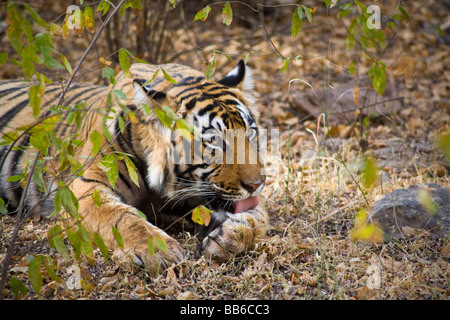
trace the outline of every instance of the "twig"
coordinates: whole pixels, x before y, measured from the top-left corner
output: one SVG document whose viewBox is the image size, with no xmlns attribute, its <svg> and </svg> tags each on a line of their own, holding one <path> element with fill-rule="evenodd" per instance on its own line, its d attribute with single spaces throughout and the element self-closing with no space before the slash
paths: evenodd
<svg viewBox="0 0 450 320">
<path fill-rule="evenodd" d="M 29 176 L 26 182 L 22 195 L 20 199 L 16 221 L 14 230 L 11 241 L 10 246 L 7 251 L 7 253 L 4 262 L 3 261 L 2 275 L 0 283 L 0 300 L 3 300 L 3 290 L 6 278 L 7 272 L 7 268 L 15 248 L 15 240 L 22 223 L 25 219 L 22 220 L 22 216 L 25 203 L 26 193 L 32 180 L 32 176 L 31 172 L 33 172 L 36 166 L 40 153 L 41 152 L 37 151 L 34 158 L 33 163 L 31 167 Z"/>
<path fill-rule="evenodd" d="M 105 21 L 101 26 L 99 30 L 94 37 L 91 42 L 89 46 L 83 54 L 74 70 L 72 75 L 69 79 L 61 94 L 60 99 L 57 105 L 61 105 L 62 102 L 65 94 L 71 84 L 73 80 L 75 75 L 94 45 L 105 28 L 109 23 L 112 18 L 120 8 L 126 0 L 121 0 L 121 2 L 115 7 L 113 12 L 109 15 Z"/>
<path fill-rule="evenodd" d="M 403 100 L 404 98 L 403 96 L 399 96 L 399 97 L 390 98 L 385 100 L 379 101 L 371 104 L 365 105 L 364 105 L 357 109 L 361 110 L 372 107 L 378 105 L 393 101 Z M 355 112 L 356 108 L 352 108 L 354 109 L 348 109 L 337 111 L 330 111 L 329 114 L 333 114 L 340 113 L 338 114 L 345 113 Z"/>
<path fill-rule="evenodd" d="M 265 22 L 264 21 L 264 17 L 263 10 L 259 10 L 258 8 L 258 13 L 260 21 L 261 24 L 264 31 L 265 36 L 266 40 L 283 60 L 287 60 L 286 59 L 281 52 L 277 49 L 275 45 L 272 41 L 266 28 Z M 256 6 L 258 7 L 259 5 L 257 2 Z"/>
<path fill-rule="evenodd" d="M 15 248 L 15 241 L 19 230 L 22 224 L 25 219 L 22 219 L 23 212 L 25 205 L 25 200 L 27 196 L 27 192 L 32 179 L 32 174 L 34 171 L 38 160 L 40 155 L 40 151 L 37 151 L 34 158 L 33 163 L 30 169 L 30 172 L 21 196 L 14 230 L 6 256 L 3 262 L 2 269 L 2 276 L 0 280 L 0 300 L 3 300 L 4 297 L 3 290 L 6 281 L 7 271 L 11 258 Z M 57 105 L 61 105 L 65 94 L 70 86 L 73 80 L 75 75 L 83 62 L 93 47 L 100 35 L 103 31 L 112 18 L 123 4 L 126 0 L 121 0 L 121 2 L 115 7 L 113 11 L 108 17 L 102 25 L 92 40 L 89 46 L 85 51 L 83 55 L 80 59 L 72 74 L 62 92 Z"/>
</svg>

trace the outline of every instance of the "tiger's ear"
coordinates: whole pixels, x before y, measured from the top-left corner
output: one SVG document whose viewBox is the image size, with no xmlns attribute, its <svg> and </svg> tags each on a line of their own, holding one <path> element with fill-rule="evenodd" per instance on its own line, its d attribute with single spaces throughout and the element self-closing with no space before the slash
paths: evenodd
<svg viewBox="0 0 450 320">
<path fill-rule="evenodd" d="M 155 105 L 155 103 L 158 105 L 162 104 L 166 99 L 166 93 L 154 90 L 149 86 L 144 85 L 147 81 L 143 79 L 134 79 L 133 82 L 134 92 L 135 94 L 133 98 L 133 103 L 137 105 L 142 104 L 146 104 L 151 107 Z"/>
<path fill-rule="evenodd" d="M 250 67 L 246 66 L 243 60 L 240 60 L 237 66 L 232 70 L 222 79 L 218 83 L 228 87 L 235 87 L 240 89 L 244 91 L 253 89 L 254 85 L 253 81 L 252 74 Z"/>
</svg>

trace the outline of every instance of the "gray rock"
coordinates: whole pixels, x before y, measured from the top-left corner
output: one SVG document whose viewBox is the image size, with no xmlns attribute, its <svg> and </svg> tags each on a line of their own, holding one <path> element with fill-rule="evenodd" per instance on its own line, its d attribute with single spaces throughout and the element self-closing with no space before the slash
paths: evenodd
<svg viewBox="0 0 450 320">
<path fill-rule="evenodd" d="M 408 188 L 395 190 L 385 196 L 375 203 L 370 215 L 372 220 L 378 222 L 383 228 L 387 239 L 391 237 L 397 238 L 417 235 L 428 236 L 435 238 L 442 238 L 450 236 L 450 190 L 434 183 L 409 186 Z M 418 194 L 421 189 L 427 190 L 437 209 L 430 212 L 418 201 Z"/>
</svg>

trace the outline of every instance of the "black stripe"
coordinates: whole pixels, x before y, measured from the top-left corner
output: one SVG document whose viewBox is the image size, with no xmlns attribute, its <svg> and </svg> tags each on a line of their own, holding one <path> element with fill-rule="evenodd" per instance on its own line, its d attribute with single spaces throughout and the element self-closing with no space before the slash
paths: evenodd
<svg viewBox="0 0 450 320">
<path fill-rule="evenodd" d="M 23 89 L 27 87 L 29 85 L 25 84 L 23 86 L 15 87 L 2 90 L 0 88 L 0 98 L 1 98 L 19 89 Z M 18 95 L 20 95 L 24 93 L 25 92 L 20 92 Z M 17 95 L 15 96 L 16 98 L 17 96 Z M 7 99 L 10 100 L 12 99 Z"/>
<path fill-rule="evenodd" d="M 116 117 L 115 128 L 115 132 L 116 140 L 121 148 L 127 153 L 131 153 L 129 152 L 132 151 L 132 146 L 130 145 L 130 141 L 124 136 L 120 130 L 119 126 L 119 122 L 117 118 Z M 128 130 L 128 128 L 130 125 L 129 121 L 124 124 L 126 130 Z M 121 115 L 123 119 L 123 117 L 124 113 L 122 110 Z"/>
<path fill-rule="evenodd" d="M 111 189 L 110 185 L 107 184 L 101 181 L 100 181 L 93 179 L 83 178 L 85 177 L 81 176 L 79 177 L 81 181 L 88 183 L 95 183 L 103 185 Z"/>
<path fill-rule="evenodd" d="M 185 175 L 194 171 L 199 168 L 205 168 L 209 166 L 209 164 L 205 163 L 201 164 L 195 165 L 190 165 L 188 169 L 187 169 L 181 173 L 181 176 L 185 176 Z"/>
<path fill-rule="evenodd" d="M 216 103 L 212 102 L 214 103 L 212 103 L 201 109 L 198 113 L 199 116 L 202 116 L 208 112 L 213 110 L 214 108 L 218 107 Z"/>
<path fill-rule="evenodd" d="M 132 186 L 130 184 L 128 180 L 120 171 L 119 169 L 119 177 L 126 185 L 129 190 L 132 190 Z"/>
<path fill-rule="evenodd" d="M 186 105 L 186 109 L 188 110 L 192 110 L 195 106 L 197 102 L 197 100 L 195 99 L 191 99 Z"/>
<path fill-rule="evenodd" d="M 209 176 L 216 171 L 219 167 L 217 166 L 213 167 L 211 167 L 211 171 L 205 172 L 202 174 L 201 179 L 204 181 L 206 181 Z"/>
<path fill-rule="evenodd" d="M 2 117 L 0 119 L 0 131 L 19 113 L 28 105 L 28 100 L 25 100 L 20 103 L 13 108 L 7 113 Z"/>
</svg>

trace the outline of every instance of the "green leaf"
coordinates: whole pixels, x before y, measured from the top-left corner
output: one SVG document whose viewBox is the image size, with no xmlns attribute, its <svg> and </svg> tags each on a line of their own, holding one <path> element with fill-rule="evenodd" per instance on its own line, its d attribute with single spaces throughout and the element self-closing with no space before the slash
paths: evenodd
<svg viewBox="0 0 450 320">
<path fill-rule="evenodd" d="M 96 130 L 93 130 L 90 136 L 90 140 L 92 143 L 92 154 L 94 158 L 98 153 L 100 151 L 102 140 L 103 135 Z"/>
<path fill-rule="evenodd" d="M 120 102 L 120 100 L 124 100 L 126 101 L 128 99 L 126 94 L 121 90 L 114 89 L 113 91 L 112 89 L 112 92 L 118 101 Z"/>
<path fill-rule="evenodd" d="M 115 226 L 112 226 L 112 232 L 116 241 L 120 248 L 124 249 L 124 246 L 123 239 L 118 230 Z"/>
<path fill-rule="evenodd" d="M 341 18 L 348 15 L 349 14 L 353 11 L 351 4 L 347 3 L 345 3 L 339 7 L 340 9 L 340 11 L 338 15 Z"/>
<path fill-rule="evenodd" d="M 229 25 L 231 24 L 233 17 L 232 10 L 230 5 L 229 2 L 226 2 L 223 9 L 222 13 L 223 21 L 224 24 Z"/>
<path fill-rule="evenodd" d="M 47 22 L 41 18 L 37 12 L 31 7 L 29 5 L 25 4 L 25 7 L 34 21 L 41 26 L 47 29 L 49 29 L 49 26 Z"/>
<path fill-rule="evenodd" d="M 31 86 L 28 91 L 29 99 L 30 106 L 32 107 L 32 113 L 34 118 L 37 119 L 40 113 L 40 108 L 42 100 L 42 95 L 44 92 L 43 86 L 41 84 L 38 84 Z"/>
<path fill-rule="evenodd" d="M 121 115 L 117 115 L 117 119 L 120 131 L 123 135 L 124 132 L 125 126 L 125 123 L 122 116 Z"/>
<path fill-rule="evenodd" d="M 381 96 L 382 96 L 386 86 L 385 64 L 380 61 L 378 61 L 373 64 L 369 70 L 369 76 L 372 82 L 372 84 L 376 92 Z"/>
<path fill-rule="evenodd" d="M 291 33 L 293 38 L 295 38 L 298 33 L 302 31 L 302 17 L 303 15 L 301 7 L 298 7 L 294 12 L 292 19 L 291 26 Z"/>
<path fill-rule="evenodd" d="M 166 240 L 161 238 L 155 237 L 155 244 L 158 249 L 166 253 L 168 252 L 168 248 L 167 245 Z"/>
<path fill-rule="evenodd" d="M 362 178 L 365 188 L 369 188 L 376 182 L 377 178 L 378 171 L 378 167 L 377 163 L 375 159 L 371 157 L 368 157 L 365 162 Z"/>
<path fill-rule="evenodd" d="M 6 179 L 7 181 L 12 182 L 17 182 L 24 178 L 24 176 L 22 175 L 13 175 L 15 176 L 11 176 Z"/>
<path fill-rule="evenodd" d="M 30 257 L 31 261 L 29 263 L 28 270 L 28 274 L 31 285 L 33 289 L 36 293 L 39 293 L 43 283 L 43 278 L 41 273 L 42 259 L 43 259 L 41 255 L 36 255 L 38 256 Z"/>
<path fill-rule="evenodd" d="M 404 17 L 407 21 L 410 21 L 410 17 L 408 13 L 406 11 L 402 6 L 399 6 L 399 9 Z"/>
<path fill-rule="evenodd" d="M 54 50 L 53 46 L 53 42 L 51 34 L 47 32 L 48 33 L 42 34 L 37 34 L 35 37 L 36 45 L 39 51 L 41 52 L 44 64 L 49 70 L 51 67 L 55 67 L 60 69 L 65 68 L 60 64 L 52 57 L 52 53 L 56 51 Z"/>
<path fill-rule="evenodd" d="M 109 259 L 109 256 L 108 249 L 105 244 L 103 238 L 96 232 L 95 231 L 92 235 L 94 243 L 100 250 L 104 259 L 104 262 L 107 263 Z"/>
<path fill-rule="evenodd" d="M 102 125 L 102 132 L 104 137 L 106 138 L 108 142 L 111 142 L 112 138 L 110 133 L 108 129 L 109 128 L 105 126 L 107 125 Z"/>
<path fill-rule="evenodd" d="M 102 78 L 106 78 L 109 79 L 109 82 L 114 85 L 115 83 L 116 85 L 115 73 L 114 69 L 113 69 L 109 67 L 104 67 L 102 70 Z"/>
<path fill-rule="evenodd" d="M 62 54 L 60 56 L 63 63 L 67 71 L 69 72 L 70 76 L 72 76 L 73 75 L 73 71 L 71 66 L 69 62 L 66 57 Z"/>
<path fill-rule="evenodd" d="M 206 21 L 206 20 L 211 9 L 209 5 L 208 5 L 205 7 L 195 15 L 195 17 L 193 21 L 199 20 Z"/>
<path fill-rule="evenodd" d="M 131 159 L 130 160 L 128 156 L 125 156 L 125 161 L 128 172 L 132 181 L 139 187 L 139 181 L 135 166 Z"/>
<path fill-rule="evenodd" d="M 447 162 L 450 163 L 450 132 L 447 132 L 437 137 L 436 141 L 436 145 L 438 149 L 440 149 L 443 153 Z"/>
<path fill-rule="evenodd" d="M 280 72 L 283 73 L 286 71 L 290 62 L 290 58 L 285 58 L 287 59 L 284 59 L 282 67 Z"/>
<path fill-rule="evenodd" d="M 131 67 L 131 63 L 130 58 L 126 50 L 122 48 L 119 51 L 119 63 L 121 68 L 123 72 L 125 77 L 130 77 L 130 75 L 129 68 Z"/>
<path fill-rule="evenodd" d="M 417 200 L 425 209 L 430 215 L 435 215 L 438 209 L 438 205 L 434 200 L 432 196 L 428 190 L 424 189 L 420 189 L 418 192 L 417 196 Z"/>
<path fill-rule="evenodd" d="M 117 160 L 114 155 L 115 154 L 110 154 L 105 156 L 104 156 L 102 160 L 98 164 L 100 167 L 105 173 L 110 183 L 112 188 L 114 189 L 116 183 L 118 178 L 118 169 Z"/>
<path fill-rule="evenodd" d="M 17 278 L 13 276 L 11 276 L 9 283 L 9 284 L 10 289 L 12 293 L 16 298 L 21 292 L 21 294 L 26 295 L 28 291 L 26 286 Z"/>
<path fill-rule="evenodd" d="M 76 259 L 79 259 L 81 255 L 81 249 L 80 251 L 82 238 L 80 232 L 76 231 L 74 232 L 69 229 L 65 232 L 67 233 L 67 238 L 69 242 L 72 246 L 74 254 Z"/>
<path fill-rule="evenodd" d="M 189 123 L 184 119 L 180 119 L 175 121 L 175 127 L 180 130 L 180 134 L 187 140 L 190 141 L 192 137 L 192 133 L 194 133 L 194 129 L 193 125 Z"/>
<path fill-rule="evenodd" d="M 210 210 L 203 205 L 200 206 L 195 208 L 192 213 L 192 218 L 191 218 L 194 222 L 195 223 L 202 225 L 208 226 L 210 222 L 211 218 L 211 217 L 210 213 L 214 212 Z"/>
<path fill-rule="evenodd" d="M 1 65 L 5 64 L 8 58 L 8 53 L 4 52 L 0 52 L 0 65 Z"/>
<path fill-rule="evenodd" d="M 59 195 L 60 202 L 61 204 L 64 208 L 72 217 L 77 218 L 78 216 L 78 200 L 70 189 L 66 187 L 62 187 L 64 188 L 59 188 L 56 193 L 55 196 Z"/>
<path fill-rule="evenodd" d="M 137 215 L 141 218 L 147 220 L 147 218 L 145 214 L 140 210 L 137 209 Z"/>
<path fill-rule="evenodd" d="M 108 11 L 110 6 L 110 2 L 105 0 L 101 0 L 101 2 L 100 2 L 98 7 L 97 7 L 96 11 L 102 11 L 102 15 L 105 15 Z"/>
<path fill-rule="evenodd" d="M 161 68 L 161 70 L 163 73 L 166 80 L 174 84 L 177 84 L 177 81 L 172 78 L 171 78 L 169 74 L 167 74 L 165 70 Z"/>
<path fill-rule="evenodd" d="M 8 210 L 4 200 L 1 197 L 0 200 L 0 214 L 4 214 L 8 213 Z"/>
<path fill-rule="evenodd" d="M 55 23 L 52 23 L 49 28 L 50 33 L 53 37 L 60 36 L 63 34 L 63 30 L 62 27 Z"/>
<path fill-rule="evenodd" d="M 356 62 L 355 61 L 351 61 L 351 62 L 348 68 L 348 72 L 352 75 L 354 75 L 352 76 L 356 75 L 357 70 L 356 66 Z"/>
<path fill-rule="evenodd" d="M 56 248 L 59 253 L 66 259 L 68 260 L 69 256 L 67 248 L 64 242 L 62 234 L 63 232 L 62 228 L 60 225 L 56 225 L 49 230 L 48 235 L 49 243 L 51 248 Z"/>
<path fill-rule="evenodd" d="M 145 64 L 149 64 L 145 61 L 140 59 L 135 56 L 128 50 L 124 48 L 123 49 L 130 57 L 138 62 Z"/>
<path fill-rule="evenodd" d="M 301 5 L 301 6 L 305 12 L 306 15 L 309 22 L 311 23 L 312 21 L 312 9 L 309 8 L 303 5 Z"/>
<path fill-rule="evenodd" d="M 81 251 L 85 256 L 85 257 L 89 259 L 87 260 L 92 262 L 93 254 L 93 248 L 91 240 L 88 238 L 89 239 L 84 239 L 84 241 L 81 241 L 80 245 L 80 249 Z"/>
<path fill-rule="evenodd" d="M 155 108 L 154 111 L 157 116 L 163 124 L 165 126 L 171 129 L 174 123 L 178 118 L 174 111 L 164 104 L 161 108 L 162 110 Z"/>
<path fill-rule="evenodd" d="M 96 189 L 94 189 L 92 196 L 93 201 L 96 206 L 97 207 L 101 207 L 101 202 L 102 202 L 100 194 L 98 190 Z"/>
<path fill-rule="evenodd" d="M 216 58 L 216 51 L 214 51 L 211 56 L 210 60 L 204 63 L 203 62 L 202 69 L 204 70 L 206 78 L 210 80 L 213 76 L 216 68 L 217 63 Z"/>
<path fill-rule="evenodd" d="M 135 14 L 139 14 L 138 13 L 141 9 L 141 5 L 140 0 L 127 0 L 122 6 L 120 9 L 120 12 L 123 16 L 124 15 L 127 8 L 132 8 Z"/>
<path fill-rule="evenodd" d="M 156 77 L 158 74 L 160 69 L 157 69 L 155 73 L 153 74 L 152 78 L 146 81 L 142 86 L 144 86 L 144 87 L 151 83 Z"/>
<path fill-rule="evenodd" d="M 155 253 L 156 247 L 154 238 L 151 234 L 148 239 L 148 250 L 151 255 L 154 255 Z"/>
<path fill-rule="evenodd" d="M 365 241 L 374 243 L 378 243 L 383 241 L 383 233 L 381 228 L 378 224 L 374 223 L 368 223 L 368 214 L 366 210 L 362 208 L 357 214 L 355 218 L 354 224 L 354 228 L 350 231 L 350 235 L 353 241 Z"/>
<path fill-rule="evenodd" d="M 51 258 L 49 256 L 45 256 L 43 260 L 47 273 L 51 278 L 57 282 L 61 282 L 61 278 L 59 277 L 55 271 L 55 267 L 52 262 Z"/>
<path fill-rule="evenodd" d="M 84 14 L 85 26 L 86 28 L 89 32 L 94 33 L 95 31 L 94 17 L 92 8 L 90 6 L 86 6 L 85 11 L 84 9 Z"/>
</svg>

